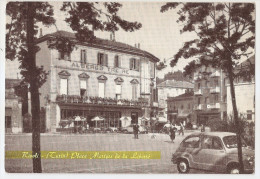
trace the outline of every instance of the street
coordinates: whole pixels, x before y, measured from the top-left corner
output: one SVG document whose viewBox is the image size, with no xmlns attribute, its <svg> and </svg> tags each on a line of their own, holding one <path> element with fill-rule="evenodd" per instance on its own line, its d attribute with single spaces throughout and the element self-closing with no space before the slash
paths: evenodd
<svg viewBox="0 0 260 179">
<path fill-rule="evenodd" d="M 156 138 L 152 139 L 150 134 L 143 134 L 139 135 L 139 139 L 134 139 L 132 134 L 123 134 L 111 133 L 109 134 L 82 134 L 84 135 L 76 134 L 67 135 L 57 134 L 42 134 L 41 139 L 41 150 L 44 151 L 161 151 L 161 159 L 81 159 L 42 159 L 42 163 L 43 173 L 147 173 L 145 174 L 154 173 L 178 173 L 176 165 L 171 164 L 171 155 L 176 149 L 184 137 L 188 135 L 187 133 L 183 136 L 176 135 L 174 143 L 171 142 L 169 136 L 165 134 L 157 134 Z M 31 151 L 31 134 L 20 134 L 18 135 L 6 135 L 6 151 Z M 16 173 L 28 173 L 32 172 L 32 159 L 5 159 L 6 163 L 5 167 L 7 172 Z M 204 173 L 203 171 L 199 171 L 191 170 L 190 173 Z"/>
</svg>

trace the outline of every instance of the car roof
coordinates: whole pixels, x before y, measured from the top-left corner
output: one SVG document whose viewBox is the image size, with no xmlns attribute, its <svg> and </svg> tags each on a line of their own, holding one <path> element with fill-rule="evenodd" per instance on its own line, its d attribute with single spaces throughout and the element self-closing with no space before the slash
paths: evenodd
<svg viewBox="0 0 260 179">
<path fill-rule="evenodd" d="M 190 136 L 205 135 L 212 136 L 217 136 L 222 138 L 226 136 L 232 136 L 237 134 L 230 132 L 195 132 L 189 135 Z"/>
</svg>

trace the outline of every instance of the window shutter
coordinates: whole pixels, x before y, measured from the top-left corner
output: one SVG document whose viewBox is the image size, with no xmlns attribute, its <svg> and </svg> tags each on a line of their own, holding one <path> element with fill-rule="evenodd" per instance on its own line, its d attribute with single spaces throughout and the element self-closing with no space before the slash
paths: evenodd
<svg viewBox="0 0 260 179">
<path fill-rule="evenodd" d="M 121 94 L 121 85 L 116 85 L 116 94 Z"/>
<path fill-rule="evenodd" d="M 132 69 L 132 65 L 133 61 L 132 63 L 133 59 L 130 59 L 129 62 L 129 67 L 131 71 Z"/>
<path fill-rule="evenodd" d="M 87 61 L 87 53 L 85 49 L 84 51 L 84 62 L 86 65 Z"/>
<path fill-rule="evenodd" d="M 136 68 L 134 68 L 138 71 L 139 71 L 140 61 L 140 59 L 136 59 Z"/>
<path fill-rule="evenodd" d="M 118 55 L 118 67 L 121 67 L 121 59 Z"/>
<path fill-rule="evenodd" d="M 104 54 L 105 56 L 105 64 L 103 65 L 108 66 L 108 54 Z"/>
<path fill-rule="evenodd" d="M 86 89 L 87 85 L 86 80 L 80 80 L 80 89 Z"/>
<path fill-rule="evenodd" d="M 97 63 L 99 66 L 99 61 L 100 53 L 97 53 Z"/>
<path fill-rule="evenodd" d="M 68 83 L 67 85 L 68 80 L 66 79 L 61 79 L 60 82 L 60 94 L 62 95 L 63 94 L 67 95 L 68 93 Z"/>
</svg>

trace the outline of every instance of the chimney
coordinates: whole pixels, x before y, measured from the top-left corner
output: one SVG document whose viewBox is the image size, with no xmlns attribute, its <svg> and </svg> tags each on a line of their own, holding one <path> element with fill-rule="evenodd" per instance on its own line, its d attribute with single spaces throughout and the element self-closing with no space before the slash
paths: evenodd
<svg viewBox="0 0 260 179">
<path fill-rule="evenodd" d="M 42 28 L 40 28 L 40 31 L 39 38 L 43 36 L 42 32 Z"/>
<path fill-rule="evenodd" d="M 110 39 L 112 42 L 112 32 L 110 35 Z"/>
<path fill-rule="evenodd" d="M 110 37 L 110 39 L 111 41 L 115 41 L 115 32 L 111 32 Z"/>
<path fill-rule="evenodd" d="M 138 49 L 140 49 L 140 43 L 138 43 Z"/>
</svg>

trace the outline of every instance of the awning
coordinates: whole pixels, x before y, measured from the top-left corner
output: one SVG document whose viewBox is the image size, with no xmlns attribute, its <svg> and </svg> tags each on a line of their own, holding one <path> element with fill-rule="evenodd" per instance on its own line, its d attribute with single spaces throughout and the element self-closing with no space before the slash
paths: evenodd
<svg viewBox="0 0 260 179">
<path fill-rule="evenodd" d="M 159 117 L 158 120 L 159 123 L 167 123 L 167 118 L 163 117 Z"/>
<path fill-rule="evenodd" d="M 121 120 L 131 120 L 131 118 L 129 117 L 124 116 L 119 119 Z"/>
<path fill-rule="evenodd" d="M 190 113 L 182 113 L 178 114 L 177 118 L 186 118 L 190 116 Z"/>
</svg>

